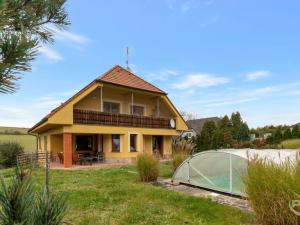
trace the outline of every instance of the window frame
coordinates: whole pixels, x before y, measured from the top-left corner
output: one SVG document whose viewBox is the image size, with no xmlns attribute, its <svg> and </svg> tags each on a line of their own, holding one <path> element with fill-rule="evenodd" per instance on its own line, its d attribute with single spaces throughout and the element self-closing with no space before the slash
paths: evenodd
<svg viewBox="0 0 300 225">
<path fill-rule="evenodd" d="M 108 113 L 120 113 L 121 111 L 121 106 L 120 102 L 109 101 L 109 100 L 107 101 L 103 101 L 103 112 Z M 113 106 L 111 105 L 117 105 L 118 107 L 118 112 L 113 112 Z M 105 104 L 109 104 L 109 111 L 105 111 Z"/>
<path fill-rule="evenodd" d="M 129 134 L 129 152 L 137 152 L 138 146 L 137 147 L 138 143 L 138 134 L 131 133 L 133 134 Z M 132 147 L 131 143 L 132 144 L 131 140 L 132 141 L 131 137 L 134 136 L 134 144 L 135 146 L 133 151 L 132 148 L 130 147 Z"/>
<path fill-rule="evenodd" d="M 130 113 L 131 115 L 144 116 L 145 114 L 145 106 L 144 105 L 130 104 Z M 134 113 L 134 107 L 137 107 L 142 108 L 142 114 L 140 114 Z"/>
</svg>

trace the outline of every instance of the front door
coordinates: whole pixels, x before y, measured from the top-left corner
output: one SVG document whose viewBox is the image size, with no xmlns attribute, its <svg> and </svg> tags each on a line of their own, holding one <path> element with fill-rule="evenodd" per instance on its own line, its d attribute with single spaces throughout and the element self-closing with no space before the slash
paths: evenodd
<svg viewBox="0 0 300 225">
<path fill-rule="evenodd" d="M 163 156 L 163 136 L 152 136 L 152 144 L 153 154 L 161 157 Z"/>
</svg>

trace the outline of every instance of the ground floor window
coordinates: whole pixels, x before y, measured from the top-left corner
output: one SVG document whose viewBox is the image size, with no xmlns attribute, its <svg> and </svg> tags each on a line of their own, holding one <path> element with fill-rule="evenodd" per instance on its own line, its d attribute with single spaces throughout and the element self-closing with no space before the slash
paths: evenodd
<svg viewBox="0 0 300 225">
<path fill-rule="evenodd" d="M 112 137 L 112 152 L 120 152 L 120 135 L 118 134 L 113 134 Z"/>
<path fill-rule="evenodd" d="M 93 136 L 87 135 L 79 135 L 77 136 L 76 137 L 76 151 L 92 151 L 93 149 Z"/>
<path fill-rule="evenodd" d="M 137 150 L 137 134 L 130 134 L 130 152 L 136 152 Z"/>
</svg>

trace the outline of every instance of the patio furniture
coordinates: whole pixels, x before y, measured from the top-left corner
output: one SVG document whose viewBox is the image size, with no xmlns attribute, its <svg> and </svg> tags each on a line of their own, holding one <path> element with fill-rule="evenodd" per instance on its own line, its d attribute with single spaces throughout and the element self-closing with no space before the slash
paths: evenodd
<svg viewBox="0 0 300 225">
<path fill-rule="evenodd" d="M 72 158 L 73 164 L 77 165 L 75 164 L 79 163 L 81 164 L 81 158 L 78 153 L 73 153 Z"/>
<path fill-rule="evenodd" d="M 92 165 L 93 157 L 80 157 L 80 165 L 88 165 L 86 164 Z"/>
<path fill-rule="evenodd" d="M 95 156 L 91 157 L 93 158 L 93 161 L 95 161 L 99 163 L 100 162 L 104 162 L 104 153 L 102 152 L 97 152 Z"/>
<path fill-rule="evenodd" d="M 58 152 L 57 155 L 61 164 L 65 161 L 64 160 L 63 152 Z"/>
</svg>

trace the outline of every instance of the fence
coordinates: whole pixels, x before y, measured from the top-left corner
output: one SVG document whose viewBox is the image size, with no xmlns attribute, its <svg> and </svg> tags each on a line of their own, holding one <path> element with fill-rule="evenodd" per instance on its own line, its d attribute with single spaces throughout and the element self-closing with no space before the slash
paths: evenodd
<svg viewBox="0 0 300 225">
<path fill-rule="evenodd" d="M 17 157 L 17 161 L 18 165 L 24 166 L 26 165 L 30 165 L 45 164 L 46 157 L 46 153 L 44 152 L 38 152 L 36 153 L 23 153 L 18 155 Z M 50 163 L 50 153 L 48 156 L 49 161 Z"/>
</svg>

